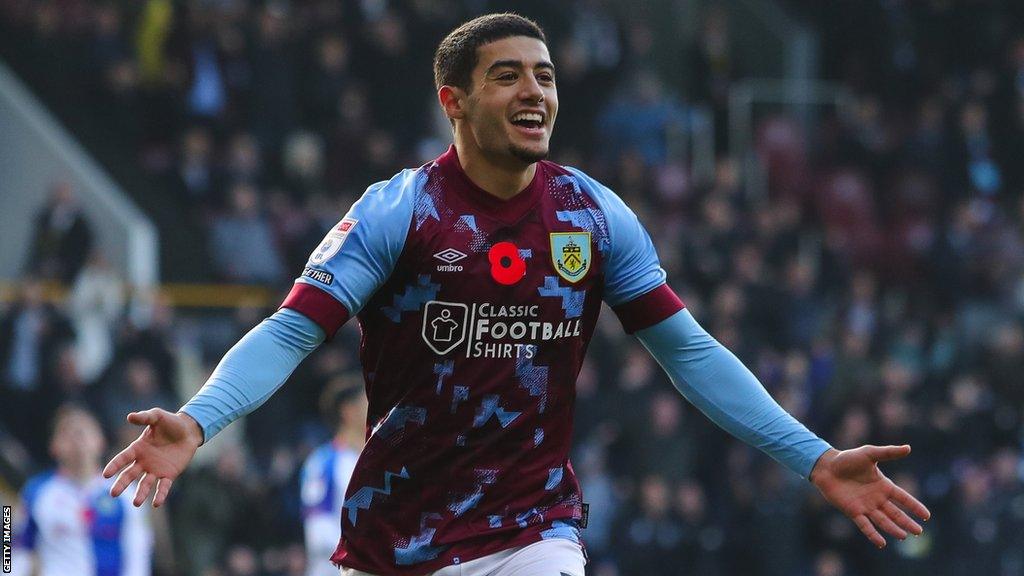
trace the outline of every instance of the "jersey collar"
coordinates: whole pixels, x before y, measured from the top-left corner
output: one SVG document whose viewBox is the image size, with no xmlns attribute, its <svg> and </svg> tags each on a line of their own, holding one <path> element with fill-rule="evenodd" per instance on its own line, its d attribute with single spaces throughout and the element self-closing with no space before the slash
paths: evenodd
<svg viewBox="0 0 1024 576">
<path fill-rule="evenodd" d="M 472 182 L 461 166 L 455 147 L 451 145 L 447 151 L 438 158 L 436 162 L 444 174 L 449 176 L 449 185 L 463 200 L 484 214 L 504 223 L 511 224 L 521 219 L 539 199 L 544 187 L 545 179 L 543 173 L 545 169 L 544 162 L 538 162 L 534 177 L 526 188 L 509 199 L 502 199 L 487 192 Z"/>
</svg>

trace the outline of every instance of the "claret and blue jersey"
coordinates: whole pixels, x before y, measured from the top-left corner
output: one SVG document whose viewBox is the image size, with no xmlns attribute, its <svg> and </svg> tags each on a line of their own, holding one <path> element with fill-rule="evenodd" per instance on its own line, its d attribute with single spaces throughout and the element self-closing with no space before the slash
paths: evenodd
<svg viewBox="0 0 1024 576">
<path fill-rule="evenodd" d="M 575 382 L 603 300 L 614 306 L 629 332 L 657 322 L 682 309 L 682 304 L 668 288 L 649 237 L 630 210 L 615 195 L 580 172 L 542 161 L 529 187 L 505 202 L 476 187 L 461 169 L 453 147 L 434 162 L 371 187 L 316 250 L 283 306 L 309 316 L 330 336 L 353 313 L 362 328 L 361 358 L 367 387 L 371 433 L 353 474 L 342 515 L 342 539 L 333 560 L 372 573 L 423 572 L 550 536 L 579 540 L 576 522 L 581 516 L 581 492 L 569 461 Z"/>
<path fill-rule="evenodd" d="M 663 367 L 678 390 L 718 425 L 805 477 L 829 446 L 780 408 L 743 364 L 702 329 L 667 285 L 649 236 L 631 211 L 613 193 L 577 170 L 539 161 L 532 184 L 513 198 L 503 201 L 476 187 L 463 172 L 453 148 L 433 162 L 371 187 L 314 251 L 281 309 L 246 335 L 224 358 L 203 388 L 182 409 L 199 423 L 207 440 L 233 420 L 261 405 L 286 379 L 301 361 L 354 314 L 362 330 L 361 356 L 368 399 L 368 440 L 354 467 L 341 512 L 341 538 L 331 560 L 369 573 L 420 574 L 546 538 L 564 538 L 580 543 L 581 491 L 569 460 L 575 384 L 603 299 Z"/>
</svg>

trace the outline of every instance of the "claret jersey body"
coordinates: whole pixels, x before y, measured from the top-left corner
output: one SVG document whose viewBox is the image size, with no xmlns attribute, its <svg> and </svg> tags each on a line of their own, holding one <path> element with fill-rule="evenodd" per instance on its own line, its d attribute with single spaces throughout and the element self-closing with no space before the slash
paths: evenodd
<svg viewBox="0 0 1024 576">
<path fill-rule="evenodd" d="M 542 160 L 530 185 L 510 200 L 501 200 L 476 187 L 462 170 L 454 146 L 435 161 L 370 187 L 314 252 L 283 306 L 305 314 L 331 335 L 353 315 L 362 327 L 361 358 L 369 403 L 367 443 L 356 464 L 341 513 L 341 538 L 332 561 L 371 573 L 420 574 L 546 538 L 566 538 L 580 543 L 581 491 L 569 459 L 576 380 L 603 301 L 610 303 L 629 332 L 655 324 L 682 309 L 682 304 L 668 287 L 647 232 L 617 196 L 579 171 Z"/>
</svg>

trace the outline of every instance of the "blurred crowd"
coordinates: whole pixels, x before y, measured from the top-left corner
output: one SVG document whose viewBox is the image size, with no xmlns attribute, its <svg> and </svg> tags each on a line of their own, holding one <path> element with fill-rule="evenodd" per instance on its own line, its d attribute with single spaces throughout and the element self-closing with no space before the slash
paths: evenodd
<svg viewBox="0 0 1024 576">
<path fill-rule="evenodd" d="M 721 432 L 681 398 L 645 351 L 605 311 L 578 382 L 574 460 L 591 513 L 585 533 L 592 575 L 724 574 L 842 576 L 922 573 L 1024 575 L 1024 171 L 1016 157 L 1024 141 L 1024 11 L 1011 2 L 978 3 L 886 1 L 848 3 L 784 2 L 821 37 L 821 78 L 838 82 L 854 96 L 852 106 L 792 115 L 784 106 L 759 113 L 752 142 L 766 175 L 766 190 L 756 192 L 741 179 L 742 160 L 727 155 L 727 93 L 746 76 L 726 9 L 708 5 L 690 43 L 678 47 L 676 74 L 659 64 L 652 25 L 602 0 L 515 3 L 515 8 L 545 25 L 557 70 L 561 104 L 552 159 L 583 168 L 621 194 L 650 230 L 672 284 L 704 327 L 748 364 L 780 404 L 837 447 L 910 442 L 914 454 L 883 469 L 932 509 L 925 535 L 875 550 L 803 480 Z M 168 188 L 204 235 L 217 279 L 287 287 L 321 237 L 368 184 L 435 157 L 447 147 L 449 128 L 434 104 L 430 62 L 435 44 L 453 26 L 482 11 L 510 8 L 500 2 L 407 0 L 179 3 L 150 0 L 131 6 L 87 0 L 0 3 L 0 21 L 31 65 L 49 64 L 32 82 L 75 88 L 133 143 L 125 152 Z M 92 404 L 118 447 L 137 434 L 122 423 L 125 411 L 153 406 L 176 409 L 201 382 L 180 383 L 185 351 L 197 351 L 201 374 L 269 310 L 245 305 L 219 316 L 176 310 L 159 298 L 129 304 L 104 259 L 87 251 L 88 225 L 74 225 L 73 193 L 57 184 L 38 227 L 21 294 L 0 315 L 4 445 L 20 444 L 26 462 L 44 465 L 47 412 L 69 397 Z M 168 501 L 175 549 L 156 568 L 165 574 L 242 576 L 300 574 L 303 568 L 298 469 L 304 455 L 331 433 L 317 415 L 317 394 L 332 377 L 355 368 L 358 332 L 350 325 L 309 359 L 213 461 L 192 468 Z M 697 107 L 713 111 L 719 152 L 713 178 L 697 180 L 670 144 Z M 65 280 L 74 294 L 61 307 L 48 304 L 38 280 Z"/>
</svg>

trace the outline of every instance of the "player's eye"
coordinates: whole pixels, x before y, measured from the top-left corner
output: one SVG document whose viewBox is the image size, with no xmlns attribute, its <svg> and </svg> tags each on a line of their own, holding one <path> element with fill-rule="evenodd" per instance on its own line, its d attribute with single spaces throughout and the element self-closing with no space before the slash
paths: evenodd
<svg viewBox="0 0 1024 576">
<path fill-rule="evenodd" d="M 500 81 L 513 81 L 516 79 L 516 75 L 511 72 L 507 72 L 498 76 L 497 79 Z"/>
<path fill-rule="evenodd" d="M 537 77 L 540 82 L 547 83 L 553 83 L 554 79 L 553 75 L 548 73 L 540 73 Z"/>
</svg>

